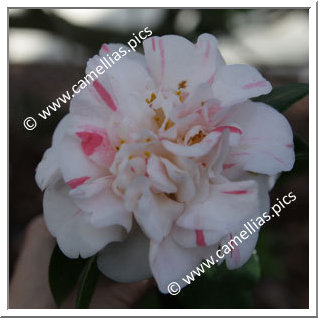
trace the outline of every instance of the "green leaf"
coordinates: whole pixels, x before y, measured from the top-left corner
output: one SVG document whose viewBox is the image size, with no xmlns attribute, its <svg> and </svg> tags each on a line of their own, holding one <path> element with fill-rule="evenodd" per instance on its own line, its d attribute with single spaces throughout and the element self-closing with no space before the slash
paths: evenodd
<svg viewBox="0 0 318 318">
<path fill-rule="evenodd" d="M 85 264 L 86 260 L 80 258 L 76 259 L 71 259 L 67 257 L 62 253 L 57 244 L 54 249 L 50 260 L 49 269 L 49 283 L 51 291 L 57 307 L 59 307 L 72 290 L 77 282 L 81 272 Z"/>
<path fill-rule="evenodd" d="M 309 146 L 307 142 L 301 137 L 298 135 L 294 135 L 294 147 L 296 158 L 296 160 L 308 160 L 309 158 Z"/>
<path fill-rule="evenodd" d="M 96 260 L 96 254 L 95 256 L 91 257 L 87 263 L 84 269 L 81 279 L 80 285 L 78 290 L 75 308 L 82 309 L 86 309 L 88 308 L 96 286 L 99 274 L 99 271 L 97 267 Z"/>
<path fill-rule="evenodd" d="M 304 97 L 308 95 L 309 89 L 309 85 L 305 83 L 294 83 L 290 84 L 275 88 L 269 94 L 260 96 L 252 99 L 253 101 L 266 103 L 266 104 L 270 105 L 278 110 L 278 111 L 283 112 L 285 111 L 296 102 Z"/>
<path fill-rule="evenodd" d="M 228 270 L 224 261 L 221 266 L 215 265 L 208 269 L 206 269 L 205 273 L 198 277 L 189 285 L 181 290 L 182 291 L 176 296 L 160 294 L 160 301 L 163 308 L 225 308 L 229 309 L 234 308 L 251 308 L 253 304 L 252 290 L 258 284 L 261 274 L 258 255 L 254 252 L 248 262 L 240 268 L 235 270 Z"/>
</svg>

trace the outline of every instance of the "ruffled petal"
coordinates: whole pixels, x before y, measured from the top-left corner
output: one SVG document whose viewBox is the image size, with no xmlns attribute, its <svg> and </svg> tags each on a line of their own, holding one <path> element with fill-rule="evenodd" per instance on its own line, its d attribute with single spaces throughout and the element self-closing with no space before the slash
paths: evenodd
<svg viewBox="0 0 318 318">
<path fill-rule="evenodd" d="M 192 200 L 192 199 L 195 195 L 196 190 L 195 183 L 195 179 L 191 174 L 191 173 L 179 168 L 168 160 L 169 159 L 161 158 L 161 160 L 163 163 L 167 171 L 167 173 L 169 177 L 177 186 L 177 190 L 176 197 L 179 202 L 188 202 Z"/>
<path fill-rule="evenodd" d="M 104 177 L 106 178 L 101 178 L 94 181 L 83 184 L 70 191 L 70 195 L 77 207 L 87 214 L 87 218 L 92 225 L 97 228 L 101 228 L 114 225 L 119 225 L 125 228 L 128 233 L 130 231 L 132 224 L 132 214 L 126 210 L 123 200 L 115 195 L 112 190 L 113 177 Z"/>
<path fill-rule="evenodd" d="M 99 253 L 97 259 L 97 264 L 100 271 L 106 276 L 118 282 L 128 283 L 131 282 L 135 282 L 149 278 L 152 276 L 148 258 L 149 252 L 149 240 L 144 235 L 137 225 L 135 225 L 124 242 L 117 242 L 110 244 Z"/>
<path fill-rule="evenodd" d="M 193 201 L 188 204 L 184 212 L 177 221 L 177 225 L 186 229 L 199 230 L 213 230 L 225 234 L 239 229 L 242 221 L 249 217 L 254 215 L 258 208 L 258 192 L 257 183 L 252 180 L 247 181 L 233 182 L 228 182 L 220 184 L 214 184 L 210 185 L 210 194 L 207 200 L 199 202 Z"/>
<path fill-rule="evenodd" d="M 72 180 L 84 177 L 89 177 L 87 178 L 93 179 L 101 177 L 105 175 L 105 170 L 93 163 L 85 153 L 82 147 L 80 138 L 74 135 L 69 135 L 64 137 L 59 146 L 59 165 L 65 182 L 72 182 Z"/>
<path fill-rule="evenodd" d="M 85 218 L 85 214 L 75 206 L 68 195 L 69 189 L 62 180 L 48 187 L 45 192 L 43 201 L 44 217 L 48 228 L 51 233 L 57 240 L 59 247 L 65 255 L 71 258 L 76 258 L 80 256 L 84 258 L 90 257 L 99 251 L 109 243 L 115 241 L 119 241 L 125 239 L 126 231 L 120 226 L 111 226 L 99 229 L 91 225 Z"/>
<path fill-rule="evenodd" d="M 291 170 L 294 164 L 295 158 L 293 147 L 293 136 L 291 127 L 285 117 L 270 106 L 260 103 L 248 102 L 232 107 L 226 119 L 229 122 L 235 121 L 241 128 L 243 133 L 238 147 L 233 148 L 226 160 L 225 164 L 232 164 L 241 166 L 245 170 L 261 173 L 269 175 L 274 175 L 282 171 L 287 171 Z"/>
<path fill-rule="evenodd" d="M 151 157 L 150 158 L 146 160 L 147 173 L 150 180 L 152 184 L 153 189 L 157 192 L 159 192 L 172 193 L 177 192 L 177 188 L 175 184 L 169 179 L 165 170 L 165 167 L 160 158 L 155 155 L 151 155 Z"/>
<path fill-rule="evenodd" d="M 269 93 L 272 89 L 271 84 L 263 78 L 259 72 L 254 68 L 248 65 L 238 64 L 223 66 L 216 73 L 214 82 L 212 86 L 213 96 L 221 101 L 221 106 L 229 106 L 243 102 L 250 98 Z"/>
<path fill-rule="evenodd" d="M 150 238 L 159 242 L 169 233 L 174 222 L 177 218 L 182 212 L 183 208 L 183 204 L 177 202 L 168 198 L 165 194 L 153 194 L 150 189 L 146 189 L 142 194 L 138 201 L 136 209 L 134 211 L 134 215 L 136 220 L 146 235 Z"/>
</svg>

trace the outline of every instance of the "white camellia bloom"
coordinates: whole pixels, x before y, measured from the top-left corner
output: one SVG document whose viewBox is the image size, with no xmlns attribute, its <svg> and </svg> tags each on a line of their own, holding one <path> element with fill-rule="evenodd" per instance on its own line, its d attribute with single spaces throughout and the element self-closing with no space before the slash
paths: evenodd
<svg viewBox="0 0 318 318">
<path fill-rule="evenodd" d="M 167 285 L 173 281 L 186 284 L 179 280 L 200 264 L 201 260 L 213 254 L 229 235 L 237 235 L 245 222 L 269 210 L 270 180 L 280 172 L 292 169 L 294 162 L 293 137 L 291 128 L 285 117 L 271 107 L 262 103 L 251 102 L 249 98 L 269 93 L 272 87 L 255 68 L 247 65 L 225 65 L 217 47 L 217 41 L 212 35 L 202 34 L 195 45 L 180 36 L 171 35 L 147 38 L 143 43 L 145 55 L 134 52 L 128 54 L 72 99 L 69 114 L 60 122 L 53 136 L 52 147 L 47 150 L 37 169 L 36 180 L 40 188 L 44 191 L 44 215 L 47 226 L 65 255 L 71 258 L 86 258 L 98 253 L 97 264 L 103 274 L 119 282 L 133 282 L 154 276 L 161 292 L 167 293 Z M 227 267 L 231 269 L 239 267 L 247 261 L 255 247 L 258 237 L 257 232 L 235 248 L 236 252 L 225 255 Z M 110 44 L 102 47 L 98 55 L 88 61 L 86 73 L 94 71 L 101 58 L 124 45 Z"/>
</svg>

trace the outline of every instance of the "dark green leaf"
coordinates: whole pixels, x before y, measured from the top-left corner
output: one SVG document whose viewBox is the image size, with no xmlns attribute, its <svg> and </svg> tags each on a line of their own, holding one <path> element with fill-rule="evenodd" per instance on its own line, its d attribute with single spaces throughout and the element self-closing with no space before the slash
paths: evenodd
<svg viewBox="0 0 318 318">
<path fill-rule="evenodd" d="M 294 151 L 295 149 L 296 160 L 308 160 L 309 158 L 309 146 L 307 142 L 301 137 L 297 135 L 295 135 L 294 138 Z"/>
<path fill-rule="evenodd" d="M 253 101 L 262 102 L 272 106 L 278 110 L 278 111 L 283 112 L 286 110 L 296 102 L 304 97 L 308 94 L 309 90 L 309 85 L 305 83 L 291 83 L 293 84 L 288 84 L 280 87 L 274 88 L 270 94 L 260 96 L 252 99 Z"/>
<path fill-rule="evenodd" d="M 261 273 L 258 256 L 255 252 L 246 264 L 240 268 L 235 270 L 228 270 L 224 261 L 221 266 L 213 266 L 202 275 L 198 277 L 188 286 L 182 289 L 178 295 L 174 296 L 160 294 L 160 300 L 162 308 L 251 308 L 253 304 L 252 290 L 259 281 Z"/>
<path fill-rule="evenodd" d="M 57 307 L 60 307 L 61 304 L 72 290 L 77 282 L 81 272 L 85 264 L 86 260 L 80 258 L 76 259 L 71 259 L 67 257 L 62 253 L 57 244 L 53 251 L 50 262 L 49 269 L 49 283 L 51 291 Z"/>
<path fill-rule="evenodd" d="M 81 280 L 77 296 L 75 308 L 84 309 L 90 308 L 89 307 L 89 305 L 95 289 L 99 274 L 99 271 L 97 267 L 96 260 L 96 256 L 92 257 L 91 257 L 85 266 L 81 279 Z"/>
</svg>

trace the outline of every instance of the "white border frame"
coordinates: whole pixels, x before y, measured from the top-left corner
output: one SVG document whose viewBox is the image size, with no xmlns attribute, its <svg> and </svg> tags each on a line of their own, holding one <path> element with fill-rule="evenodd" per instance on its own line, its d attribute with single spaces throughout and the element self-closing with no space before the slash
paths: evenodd
<svg viewBox="0 0 318 318">
<path fill-rule="evenodd" d="M 310 211 L 309 216 L 309 276 L 309 309 L 188 309 L 171 310 L 167 309 L 61 309 L 7 309 L 8 292 L 7 284 L 1 283 L 0 316 L 89 316 L 102 316 L 109 315 L 118 316 L 122 315 L 139 316 L 158 316 L 162 315 L 185 316 L 205 316 L 209 315 L 216 316 L 264 316 L 268 315 L 283 316 L 316 316 L 316 199 L 316 104 L 316 1 L 277 0 L 259 1 L 244 0 L 239 2 L 234 0 L 210 1 L 195 1 L 195 7 L 210 8 L 208 7 L 218 8 L 270 7 L 277 8 L 309 8 L 309 43 L 310 50 L 309 59 L 310 63 L 309 76 L 310 89 L 309 102 L 310 115 L 309 119 L 310 153 L 309 168 L 310 166 L 309 183 L 310 187 L 309 200 Z M 7 42 L 8 23 L 7 18 L 7 9 L 14 7 L 52 7 L 75 8 L 75 1 L 63 0 L 48 1 L 44 2 L 38 0 L 28 1 L 14 0 L 10 1 L 6 0 L 1 6 L 1 20 L 2 26 L 0 31 L 2 43 Z M 9 108 L 8 81 L 8 57 L 5 50 L 1 50 L 2 74 L 1 96 L 6 96 Z M 8 214 L 2 211 L 3 218 L 0 225 L 1 245 L 2 255 L 8 255 Z M 4 106 L 0 108 L 0 117 L 2 121 L 0 128 L 0 141 L 2 145 L 7 144 L 8 150 L 8 128 L 7 123 L 8 115 L 7 110 Z M 1 201 L 6 203 L 4 209 L 8 209 L 8 180 L 2 177 L 1 186 Z M 185 7 L 185 1 L 173 1 L 173 7 L 170 0 L 161 0 L 160 5 L 164 8 L 174 8 Z M 8 281 L 8 258 L 6 263 L 2 259 L 1 266 L 2 282 Z M 155 4 L 144 1 L 134 0 L 135 7 L 142 7 L 146 8 Z M 105 1 L 90 0 L 91 7 L 101 7 L 105 5 Z M 8 168 L 8 159 L 2 155 L 1 160 L 2 171 Z M 131 3 L 127 1 L 113 3 L 120 7 L 130 7 Z M 3 172 L 3 176 L 8 174 L 8 170 Z M 76 3 L 82 5 L 86 3 Z"/>
</svg>

